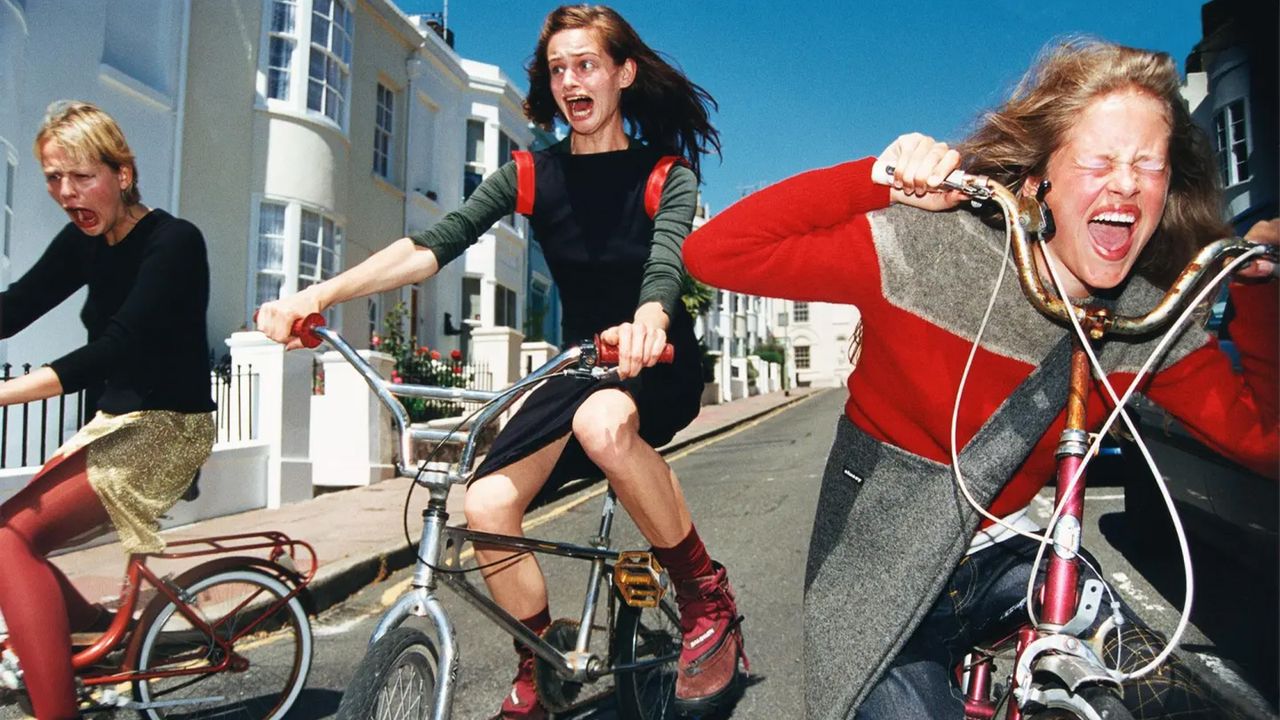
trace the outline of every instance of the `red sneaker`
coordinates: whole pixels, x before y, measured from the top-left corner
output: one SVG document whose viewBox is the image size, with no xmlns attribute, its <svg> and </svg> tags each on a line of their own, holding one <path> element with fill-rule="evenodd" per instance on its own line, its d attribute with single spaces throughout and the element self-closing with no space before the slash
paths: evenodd
<svg viewBox="0 0 1280 720">
<path fill-rule="evenodd" d="M 733 592 L 724 567 L 715 562 L 712 575 L 675 582 L 677 601 L 680 609 L 683 644 L 679 660 L 676 687 L 676 709 L 683 714 L 704 713 L 717 709 L 731 697 L 736 689 L 739 675 L 739 660 L 748 668 L 740 626 L 742 619 L 738 614 Z"/>
<path fill-rule="evenodd" d="M 548 711 L 538 702 L 534 677 L 534 656 L 529 650 L 519 649 L 520 661 L 517 674 L 514 678 L 510 692 L 504 700 L 499 713 L 491 720 L 546 720 Z"/>
</svg>

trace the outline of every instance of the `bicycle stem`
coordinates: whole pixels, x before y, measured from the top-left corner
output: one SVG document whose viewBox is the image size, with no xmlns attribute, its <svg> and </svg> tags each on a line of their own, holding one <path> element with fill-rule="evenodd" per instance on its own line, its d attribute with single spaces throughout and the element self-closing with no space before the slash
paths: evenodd
<svg viewBox="0 0 1280 720">
<path fill-rule="evenodd" d="M 1053 527 L 1053 553 L 1049 559 L 1044 590 L 1041 623 L 1060 627 L 1070 621 L 1077 611 L 1077 587 L 1079 570 L 1076 556 L 1080 548 L 1085 483 L 1073 482 L 1088 451 L 1089 439 L 1086 424 L 1086 410 L 1091 376 L 1088 360 L 1079 338 L 1074 338 L 1071 359 L 1070 380 L 1066 411 L 1066 425 L 1061 435 L 1057 453 L 1055 507 L 1062 507 L 1060 517 Z"/>
</svg>

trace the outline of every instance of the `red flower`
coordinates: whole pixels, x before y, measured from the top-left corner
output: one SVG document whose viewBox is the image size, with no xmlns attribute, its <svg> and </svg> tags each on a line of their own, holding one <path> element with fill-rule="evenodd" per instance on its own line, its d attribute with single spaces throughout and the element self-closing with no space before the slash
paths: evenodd
<svg viewBox="0 0 1280 720">
<path fill-rule="evenodd" d="M 381 343 L 381 338 L 375 333 L 371 338 L 370 344 L 372 348 L 377 348 Z"/>
<path fill-rule="evenodd" d="M 459 349 L 455 349 L 451 351 L 450 356 L 452 360 L 457 361 L 462 360 L 462 353 Z"/>
<path fill-rule="evenodd" d="M 453 373 L 456 375 L 461 375 L 462 373 L 462 368 L 459 366 L 454 366 L 453 369 Z"/>
<path fill-rule="evenodd" d="M 426 355 L 429 351 L 428 347 L 424 346 L 419 346 L 416 351 L 416 354 L 421 355 Z"/>
<path fill-rule="evenodd" d="M 441 360 L 441 354 L 437 351 L 431 351 L 430 356 L 432 360 Z"/>
<path fill-rule="evenodd" d="M 391 382 L 399 384 L 401 381 L 401 377 L 398 372 L 393 371 L 390 376 Z"/>
</svg>

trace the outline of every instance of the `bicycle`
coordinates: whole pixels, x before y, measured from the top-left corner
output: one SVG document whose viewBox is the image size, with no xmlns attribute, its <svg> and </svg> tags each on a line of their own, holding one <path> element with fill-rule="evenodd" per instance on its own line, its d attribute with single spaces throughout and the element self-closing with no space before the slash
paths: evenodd
<svg viewBox="0 0 1280 720">
<path fill-rule="evenodd" d="M 307 543 L 272 531 L 170 541 L 165 552 L 129 555 L 119 604 L 106 631 L 72 635 L 73 660 L 83 713 L 129 708 L 150 719 L 232 717 L 276 720 L 284 717 L 297 699 L 309 673 L 313 652 L 311 625 L 300 598 L 318 568 L 315 550 Z M 26 701 L 20 661 L 5 641 L 0 641 L 0 705 Z M 146 564 L 153 559 L 178 560 L 216 555 L 172 578 L 158 575 Z M 282 641 L 292 643 L 292 652 L 277 660 L 265 649 Z M 133 616 L 143 597 L 143 583 L 154 592 L 135 621 Z M 265 550 L 266 557 L 243 554 Z M 309 564 L 304 571 L 297 570 L 299 561 Z M 121 691 L 121 684 L 131 686 L 132 693 Z"/>
<path fill-rule="evenodd" d="M 429 492 L 410 590 L 379 618 L 366 653 L 345 692 L 336 717 L 355 720 L 403 718 L 445 720 L 451 716 L 454 687 L 459 669 L 457 635 L 436 591 L 442 583 L 536 655 L 535 677 L 540 702 L 553 714 L 583 705 L 582 688 L 612 675 L 618 710 L 626 720 L 658 720 L 672 715 L 677 662 L 682 644 L 678 609 L 666 592 L 670 580 L 649 551 L 613 550 L 610 537 L 617 501 L 612 489 L 604 494 L 597 535 L 589 546 L 487 533 L 447 525 L 446 499 L 451 486 L 472 479 L 479 435 L 522 395 L 553 374 L 571 374 L 587 380 L 603 377 L 606 365 L 616 364 L 616 350 L 589 340 L 565 351 L 507 389 L 495 391 L 393 383 L 383 379 L 340 335 L 324 326 L 323 316 L 312 315 L 295 323 L 294 334 L 312 348 L 324 340 L 358 371 L 391 416 L 400 434 L 395 469 Z M 582 608 L 576 619 L 558 619 L 539 637 L 469 581 L 466 574 L 481 568 L 464 566 L 461 547 L 470 542 L 521 553 L 539 553 L 585 561 L 590 564 Z M 482 404 L 467 429 L 413 428 L 397 396 Z M 416 459 L 414 441 L 461 445 L 457 464 Z M 402 624 L 411 617 L 428 618 L 435 636 Z M 597 621 L 602 583 L 611 584 L 603 625 Z M 608 630 L 607 652 L 592 649 L 593 631 Z M 671 362 L 672 351 L 669 345 L 660 362 Z"/>
<path fill-rule="evenodd" d="M 979 647 L 955 669 L 962 680 L 966 720 L 991 720 L 1003 709 L 1006 720 L 1073 718 L 1084 720 L 1132 720 L 1118 693 L 1121 683 L 1151 671 L 1169 655 L 1189 615 L 1191 592 L 1189 558 L 1182 529 L 1166 489 L 1160 487 L 1183 547 L 1188 589 L 1182 624 L 1164 651 L 1145 667 L 1127 674 L 1108 667 L 1104 661 L 1107 638 L 1123 625 L 1116 602 L 1113 616 L 1097 623 L 1108 587 L 1099 579 L 1086 580 L 1078 594 L 1086 465 L 1117 416 L 1123 418 L 1131 434 L 1138 432 L 1122 408 L 1151 364 L 1150 360 L 1121 399 L 1111 395 L 1117 409 L 1097 433 L 1087 432 L 1085 411 L 1093 366 L 1098 366 L 1090 345 L 1108 335 L 1143 335 L 1166 327 L 1178 312 L 1183 313 L 1174 330 L 1230 270 L 1257 253 L 1276 259 L 1276 247 L 1256 245 L 1237 238 L 1219 240 L 1201 249 L 1155 307 L 1140 317 L 1121 316 L 1102 306 L 1075 306 L 1064 302 L 1060 284 L 1056 295 L 1044 288 L 1028 235 L 1045 240 L 1053 234 L 1053 219 L 1043 200 L 1050 184 L 1043 180 L 1035 197 L 1017 195 L 990 178 L 955 171 L 942 183 L 946 189 L 959 191 L 975 202 L 994 202 L 1004 214 L 1007 235 L 1022 292 L 1040 313 L 1074 328 L 1065 426 L 1057 450 L 1055 509 L 1035 563 L 1038 567 L 1046 547 L 1052 545 L 1044 583 L 1028 591 L 1027 608 L 1038 598 L 1041 614 L 1038 622 L 1023 622 Z M 1014 655 L 1006 696 L 998 696 L 993 681 L 996 656 Z M 895 169 L 878 160 L 871 173 L 874 181 L 889 185 Z M 1210 269 L 1223 260 L 1235 257 L 1233 263 L 1206 284 Z M 1152 355 L 1153 360 L 1175 332 L 1171 331 Z"/>
</svg>

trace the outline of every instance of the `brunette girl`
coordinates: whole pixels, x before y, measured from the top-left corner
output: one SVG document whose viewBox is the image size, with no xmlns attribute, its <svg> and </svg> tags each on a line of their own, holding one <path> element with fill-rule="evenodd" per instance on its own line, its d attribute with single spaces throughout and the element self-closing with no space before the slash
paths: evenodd
<svg viewBox="0 0 1280 720">
<path fill-rule="evenodd" d="M 259 327 L 275 340 L 297 344 L 289 330 L 296 319 L 339 302 L 422 280 L 459 255 L 497 220 L 515 210 L 529 217 L 564 301 L 564 337 L 575 341 L 597 333 L 620 348 L 620 381 L 596 383 L 558 377 L 536 391 L 498 437 L 467 492 L 465 510 L 471 528 L 519 536 L 524 511 L 536 497 L 575 477 L 603 473 L 675 582 L 685 640 L 676 687 L 676 704 L 685 711 L 711 710 L 730 696 L 743 652 L 736 605 L 724 568 L 712 561 L 695 528 L 675 473 L 656 451 L 697 415 L 702 386 L 697 342 L 679 296 L 683 269 L 679 250 L 694 218 L 700 155 L 718 147 L 718 134 L 707 117 L 713 99 L 650 49 L 622 17 L 607 6 L 562 6 L 547 17 L 528 68 L 530 88 L 524 111 L 530 120 L 550 130 L 558 119 L 569 125 L 569 137 L 545 151 L 522 153 L 484 181 L 462 207 L 425 232 L 398 241 L 347 272 L 259 310 Z M 485 578 L 494 599 L 537 633 L 551 624 L 545 582 L 536 560 L 527 554 L 494 567 Z M 499 713 L 504 718 L 545 718 L 534 689 L 532 653 L 519 646 L 519 670 Z M 486 566 L 511 557 L 508 552 L 478 546 L 477 557 Z M 667 342 L 675 346 L 674 364 L 654 365 Z"/>
</svg>

